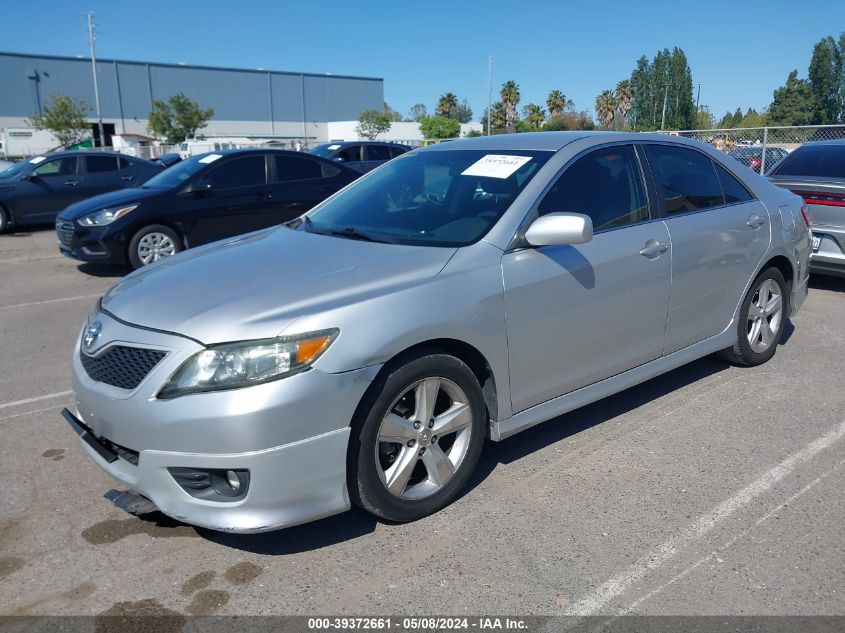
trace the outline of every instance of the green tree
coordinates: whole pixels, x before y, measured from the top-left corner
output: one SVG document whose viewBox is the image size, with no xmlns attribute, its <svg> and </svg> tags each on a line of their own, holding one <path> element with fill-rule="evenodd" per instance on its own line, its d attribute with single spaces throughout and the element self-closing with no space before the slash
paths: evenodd
<svg viewBox="0 0 845 633">
<path fill-rule="evenodd" d="M 166 139 L 168 143 L 179 143 L 188 138 L 194 138 L 198 129 L 203 128 L 215 113 L 212 108 L 204 109 L 181 92 L 171 96 L 168 101 L 158 100 L 153 100 L 153 109 L 148 118 L 148 130 L 158 137 Z"/>
<path fill-rule="evenodd" d="M 473 129 L 468 131 L 463 136 L 467 138 L 478 137 L 482 136 L 482 133 L 477 130 Z"/>
<path fill-rule="evenodd" d="M 384 105 L 384 112 L 391 122 L 397 122 L 402 121 L 402 114 L 390 107 L 388 103 L 385 100 Z"/>
<path fill-rule="evenodd" d="M 829 36 L 819 41 L 814 47 L 808 71 L 808 76 L 813 102 L 813 123 L 822 124 L 831 124 L 841 121 L 843 85 L 843 54 L 833 37 Z"/>
<path fill-rule="evenodd" d="M 420 129 L 424 138 L 429 139 L 442 139 L 457 138 L 460 133 L 460 122 L 455 119 L 442 116 L 426 116 L 420 124 Z"/>
<path fill-rule="evenodd" d="M 420 122 L 427 116 L 427 109 L 425 105 L 421 103 L 417 103 L 412 106 L 409 112 L 409 118 L 411 121 Z"/>
<path fill-rule="evenodd" d="M 604 90 L 601 94 L 596 97 L 595 107 L 597 116 L 602 127 L 609 128 L 613 122 L 616 105 L 615 99 L 613 93 L 609 90 Z"/>
<path fill-rule="evenodd" d="M 458 98 L 454 93 L 446 92 L 440 96 L 437 106 L 436 111 L 437 116 L 456 119 L 459 106 Z"/>
<path fill-rule="evenodd" d="M 567 104 L 567 100 L 563 92 L 557 89 L 550 92 L 546 100 L 546 105 L 548 109 L 550 121 L 561 116 Z"/>
<path fill-rule="evenodd" d="M 514 80 L 509 80 L 504 82 L 500 91 L 501 102 L 505 110 L 505 128 L 508 132 L 512 132 L 516 130 L 517 110 L 517 106 L 521 98 L 519 86 Z"/>
<path fill-rule="evenodd" d="M 42 112 L 31 117 L 28 122 L 31 126 L 39 130 L 48 130 L 57 138 L 62 147 L 68 147 L 86 138 L 91 128 L 85 117 L 90 107 L 84 100 L 76 100 L 62 94 L 53 95 L 46 105 L 42 108 Z"/>
<path fill-rule="evenodd" d="M 715 117 L 707 106 L 702 106 L 697 110 L 694 126 L 695 129 L 702 130 L 713 129 L 717 127 L 717 123 Z"/>
<path fill-rule="evenodd" d="M 614 92 L 614 100 L 621 119 L 620 124 L 622 128 L 627 127 L 627 116 L 631 109 L 633 96 L 630 80 L 623 80 L 618 82 Z"/>
<path fill-rule="evenodd" d="M 356 127 L 356 132 L 359 136 L 369 140 L 374 140 L 381 134 L 390 130 L 391 125 L 391 121 L 388 115 L 375 109 L 365 109 L 359 116 L 359 121 Z"/>
<path fill-rule="evenodd" d="M 490 126 L 493 135 L 505 131 L 506 121 L 506 115 L 505 108 L 501 101 L 497 101 L 492 106 L 490 113 Z M 490 134 L 491 132 L 487 130 L 488 118 L 488 111 L 486 108 L 482 114 L 481 120 L 485 134 Z"/>
<path fill-rule="evenodd" d="M 666 105 L 666 120 L 665 124 L 667 129 L 688 129 L 694 125 L 695 117 L 695 108 L 693 97 L 691 72 L 684 51 L 676 47 L 670 52 L 667 48 L 657 52 L 651 61 L 645 56 L 640 57 L 631 73 L 630 82 L 632 95 L 631 116 L 635 129 L 644 130 L 654 130 L 660 127 L 663 116 L 664 101 Z"/>
<path fill-rule="evenodd" d="M 808 81 L 798 78 L 796 69 L 789 73 L 786 83 L 774 91 L 773 100 L 768 109 L 768 117 L 771 125 L 809 125 L 813 119 L 814 105 L 812 90 Z"/>
<path fill-rule="evenodd" d="M 545 111 L 539 104 L 530 103 L 523 107 L 523 116 L 527 125 L 529 130 L 539 130 L 545 122 Z"/>
<path fill-rule="evenodd" d="M 461 123 L 468 123 L 472 120 L 472 116 L 473 112 L 467 100 L 465 98 L 460 104 L 457 109 L 456 114 L 453 118 L 455 118 Z"/>
</svg>

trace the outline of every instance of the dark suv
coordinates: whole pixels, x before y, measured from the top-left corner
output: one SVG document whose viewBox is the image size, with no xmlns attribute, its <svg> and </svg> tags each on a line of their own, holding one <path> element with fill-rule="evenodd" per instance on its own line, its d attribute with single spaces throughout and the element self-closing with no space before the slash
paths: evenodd
<svg viewBox="0 0 845 633">
<path fill-rule="evenodd" d="M 163 171 L 139 188 L 100 195 L 68 207 L 55 220 L 61 253 L 79 260 L 131 265 L 137 269 L 188 248 L 292 220 L 360 176 L 360 172 L 316 156 L 283 150 L 257 149 L 221 151 L 194 156 Z"/>
<path fill-rule="evenodd" d="M 33 157 L 14 164 L 0 173 L 0 232 L 12 225 L 39 224 L 51 223 L 59 212 L 70 204 L 113 190 L 138 186 L 162 171 L 163 166 L 143 159 L 105 152 L 57 152 Z"/>
<path fill-rule="evenodd" d="M 317 146 L 309 150 L 311 154 L 342 163 L 359 171 L 366 172 L 371 170 L 392 159 L 413 149 L 409 146 L 393 143 L 370 141 L 356 141 L 354 142 L 344 142 L 330 143 Z"/>
</svg>

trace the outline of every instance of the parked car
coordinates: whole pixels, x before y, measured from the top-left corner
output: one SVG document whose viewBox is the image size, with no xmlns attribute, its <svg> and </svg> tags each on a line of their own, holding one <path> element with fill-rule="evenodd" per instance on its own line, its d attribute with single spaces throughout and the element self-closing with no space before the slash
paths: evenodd
<svg viewBox="0 0 845 633">
<path fill-rule="evenodd" d="M 432 146 L 392 160 L 291 223 L 187 252 L 127 276 L 97 303 L 81 330 L 72 359 L 75 410 L 62 412 L 95 463 L 147 499 L 132 499 L 180 520 L 226 532 L 257 532 L 301 523 L 349 509 L 350 501 L 385 519 L 408 522 L 438 510 L 455 498 L 471 476 L 489 436 L 494 442 L 716 351 L 737 364 L 758 365 L 774 356 L 787 322 L 806 298 L 810 235 L 801 218 L 802 201 L 701 142 L 655 134 L 552 132 L 474 138 Z M 444 196 L 430 196 L 428 188 L 450 179 Z"/>
<path fill-rule="evenodd" d="M 354 142 L 342 142 L 319 145 L 311 149 L 309 153 L 331 160 L 342 162 L 348 166 L 362 172 L 368 172 L 384 163 L 413 149 L 409 146 L 393 143 L 370 141 L 356 141 Z"/>
<path fill-rule="evenodd" d="M 762 146 L 737 146 L 728 154 L 754 171 L 759 173 L 761 165 L 763 161 L 763 150 Z M 789 154 L 785 149 L 777 147 L 767 147 L 766 151 L 764 173 L 767 172 L 775 165 Z"/>
<path fill-rule="evenodd" d="M 168 153 L 156 158 L 152 159 L 154 163 L 155 162 L 166 168 L 171 166 L 181 161 L 182 159 L 179 153 Z"/>
<path fill-rule="evenodd" d="M 130 265 L 137 268 L 173 255 L 185 249 L 292 220 L 360 176 L 360 172 L 318 157 L 282 150 L 261 149 L 257 150 L 235 150 L 197 155 L 180 162 L 155 176 L 139 188 L 109 193 L 69 206 L 55 219 L 60 251 L 64 254 L 83 261 Z"/>
<path fill-rule="evenodd" d="M 2 176 L 2 172 L 4 171 L 15 164 L 14 162 L 3 160 L 0 159 L 0 176 Z"/>
<path fill-rule="evenodd" d="M 53 222 L 57 214 L 70 204 L 110 191 L 138 186 L 163 170 L 160 165 L 143 159 L 105 152 L 58 152 L 32 157 L 17 163 L 0 174 L 0 232 L 14 225 L 44 224 Z"/>
<path fill-rule="evenodd" d="M 845 276 L 845 139 L 806 143 L 794 151 L 768 175 L 774 184 L 789 190 L 802 197 L 810 208 L 813 236 L 811 263 L 811 272 L 837 276 Z"/>
</svg>

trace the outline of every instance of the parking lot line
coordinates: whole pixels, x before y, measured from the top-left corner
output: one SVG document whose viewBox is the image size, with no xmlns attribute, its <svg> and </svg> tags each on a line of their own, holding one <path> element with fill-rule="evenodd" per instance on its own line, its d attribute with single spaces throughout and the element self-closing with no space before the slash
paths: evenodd
<svg viewBox="0 0 845 633">
<path fill-rule="evenodd" d="M 602 584 L 597 590 L 564 610 L 565 615 L 587 616 L 597 614 L 613 600 L 646 576 L 649 572 L 658 568 L 680 551 L 709 532 L 715 527 L 768 490 L 792 472 L 798 465 L 807 461 L 845 436 L 845 421 L 839 426 L 788 457 L 732 496 L 719 504 L 708 513 L 701 516 L 687 529 L 677 536 L 671 537 L 659 546 L 649 552 L 626 570 Z"/>
<path fill-rule="evenodd" d="M 55 398 L 67 396 L 73 393 L 68 389 L 67 391 L 57 392 L 15 401 L 4 403 L 0 403 L 0 409 L 4 409 L 40 401 Z"/>
<path fill-rule="evenodd" d="M 18 308 L 39 305 L 78 300 L 96 298 L 102 296 L 102 292 L 98 294 L 82 295 L 70 297 L 46 300 L 36 301 L 24 303 L 0 306 L 0 309 L 5 309 Z"/>
</svg>

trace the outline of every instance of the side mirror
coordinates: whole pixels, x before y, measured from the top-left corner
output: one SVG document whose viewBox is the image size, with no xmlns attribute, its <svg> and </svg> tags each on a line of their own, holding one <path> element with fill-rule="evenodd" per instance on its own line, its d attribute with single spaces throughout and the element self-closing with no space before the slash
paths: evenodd
<svg viewBox="0 0 845 633">
<path fill-rule="evenodd" d="M 590 242 L 593 236 L 593 229 L 591 217 L 585 215 L 572 213 L 551 213 L 537 218 L 529 227 L 524 238 L 533 246 L 538 246 L 572 244 L 578 244 Z"/>
<path fill-rule="evenodd" d="M 24 181 L 25 180 L 34 180 L 39 178 L 38 174 L 34 171 L 32 171 L 23 176 Z"/>
<path fill-rule="evenodd" d="M 186 187 L 184 191 L 185 193 L 200 194 L 211 191 L 213 187 L 212 181 L 201 179 L 192 183 L 191 183 Z"/>
</svg>

